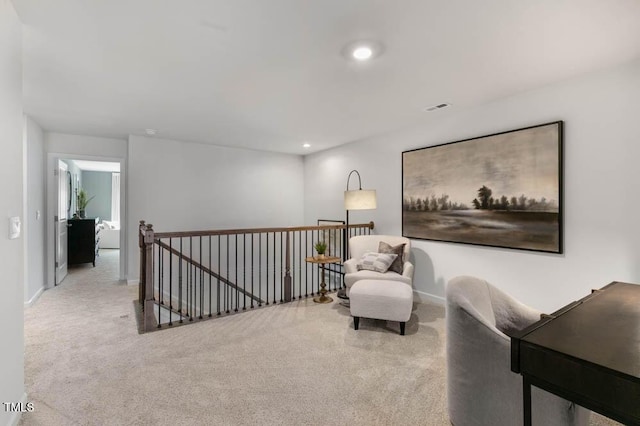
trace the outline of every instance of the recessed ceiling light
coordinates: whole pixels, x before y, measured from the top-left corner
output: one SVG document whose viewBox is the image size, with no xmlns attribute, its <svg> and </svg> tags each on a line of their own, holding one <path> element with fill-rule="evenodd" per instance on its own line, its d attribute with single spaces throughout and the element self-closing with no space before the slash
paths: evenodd
<svg viewBox="0 0 640 426">
<path fill-rule="evenodd" d="M 381 55 L 383 50 L 382 44 L 375 41 L 370 41 L 360 40 L 348 44 L 343 48 L 342 53 L 344 57 L 350 60 L 355 60 L 358 62 L 366 62 Z"/>
<path fill-rule="evenodd" d="M 305 148 L 310 148 L 311 146 L 311 144 L 309 143 L 304 143 L 303 146 Z"/>
<path fill-rule="evenodd" d="M 371 58 L 373 54 L 373 52 L 371 48 L 367 46 L 359 46 L 353 50 L 352 55 L 356 60 L 358 60 L 362 61 L 367 60 Z"/>
<path fill-rule="evenodd" d="M 145 129 L 145 133 L 149 136 L 153 136 L 157 134 L 157 130 L 155 129 L 147 128 L 149 129 Z"/>
</svg>

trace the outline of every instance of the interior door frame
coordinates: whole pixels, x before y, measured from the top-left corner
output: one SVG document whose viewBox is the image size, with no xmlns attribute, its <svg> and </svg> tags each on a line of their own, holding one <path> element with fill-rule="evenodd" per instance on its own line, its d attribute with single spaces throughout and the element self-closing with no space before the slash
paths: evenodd
<svg viewBox="0 0 640 426">
<path fill-rule="evenodd" d="M 127 167 L 126 158 L 94 156 L 64 153 L 47 153 L 47 157 L 45 169 L 47 202 L 46 209 L 46 288 L 53 288 L 55 285 L 55 226 L 54 217 L 57 213 L 56 206 L 57 189 L 54 172 L 58 164 L 58 160 L 79 160 L 109 162 L 120 163 L 120 185 L 121 189 L 120 194 L 120 217 L 121 221 L 120 234 L 119 280 L 125 280 L 127 275 L 127 207 L 126 203 L 127 195 Z"/>
<path fill-rule="evenodd" d="M 64 267 L 64 275 L 61 279 L 59 276 L 61 265 L 58 251 L 60 247 L 61 233 L 61 229 L 65 229 L 64 236 L 66 239 L 68 230 L 66 229 L 70 210 L 72 193 L 71 188 L 71 176 L 67 165 L 64 161 L 58 160 L 56 164 L 57 173 L 54 173 L 56 182 L 55 215 L 58 218 L 54 220 L 54 285 L 58 285 L 62 283 L 67 274 L 68 252 L 68 246 L 65 245 L 65 257 L 63 265 Z M 61 190 L 63 187 L 68 191 L 66 199 L 64 201 L 64 206 L 62 205 Z M 63 207 L 65 211 L 64 217 L 61 217 L 61 211 Z M 60 223 L 64 221 L 64 226 Z M 61 182 L 64 178 L 64 183 Z"/>
</svg>

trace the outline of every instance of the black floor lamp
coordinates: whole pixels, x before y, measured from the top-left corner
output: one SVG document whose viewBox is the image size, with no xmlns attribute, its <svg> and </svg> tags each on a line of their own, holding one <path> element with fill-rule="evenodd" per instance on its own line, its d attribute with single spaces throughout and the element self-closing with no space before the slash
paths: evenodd
<svg viewBox="0 0 640 426">
<path fill-rule="evenodd" d="M 349 219 L 349 210 L 362 210 L 377 209 L 377 203 L 376 190 L 363 190 L 360 175 L 358 171 L 354 169 L 349 173 L 347 181 L 346 189 L 344 192 L 344 204 L 346 212 L 346 226 L 343 235 L 343 261 L 348 260 Z M 356 190 L 349 190 L 349 185 L 350 179 L 353 173 L 357 175 L 359 182 L 359 188 Z M 346 297 L 346 293 L 344 289 L 341 289 L 338 293 L 338 297 Z"/>
</svg>

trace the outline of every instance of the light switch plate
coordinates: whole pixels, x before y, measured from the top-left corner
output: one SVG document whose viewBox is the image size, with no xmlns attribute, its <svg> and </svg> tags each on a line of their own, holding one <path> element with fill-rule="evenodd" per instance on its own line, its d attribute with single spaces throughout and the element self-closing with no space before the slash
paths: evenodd
<svg viewBox="0 0 640 426">
<path fill-rule="evenodd" d="M 15 239 L 19 238 L 21 231 L 21 224 L 20 217 L 10 217 L 9 220 L 9 239 Z"/>
</svg>

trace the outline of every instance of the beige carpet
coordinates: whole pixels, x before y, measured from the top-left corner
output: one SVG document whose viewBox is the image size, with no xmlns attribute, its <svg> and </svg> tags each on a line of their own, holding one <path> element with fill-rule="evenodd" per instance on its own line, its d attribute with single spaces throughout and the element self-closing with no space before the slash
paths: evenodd
<svg viewBox="0 0 640 426">
<path fill-rule="evenodd" d="M 398 323 L 362 320 L 359 332 L 354 331 L 348 309 L 337 303 L 319 305 L 307 300 L 141 335 L 137 331 L 133 300 L 137 295 L 137 287 L 123 285 L 117 281 L 117 251 L 103 250 L 95 268 L 88 265 L 74 268 L 61 285 L 44 293 L 35 305 L 25 311 L 25 371 L 28 396 L 35 406 L 35 412 L 23 414 L 22 425 L 354 425 L 447 425 L 444 350 L 444 308 L 433 304 L 417 304 L 404 336 L 398 335 Z M 593 425 L 615 424 L 595 415 Z"/>
</svg>

